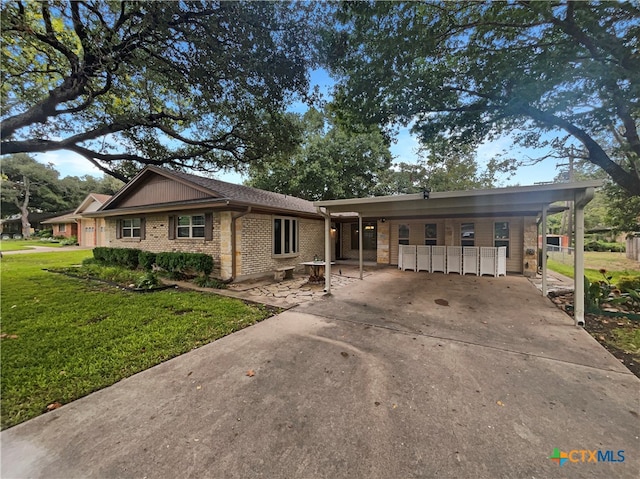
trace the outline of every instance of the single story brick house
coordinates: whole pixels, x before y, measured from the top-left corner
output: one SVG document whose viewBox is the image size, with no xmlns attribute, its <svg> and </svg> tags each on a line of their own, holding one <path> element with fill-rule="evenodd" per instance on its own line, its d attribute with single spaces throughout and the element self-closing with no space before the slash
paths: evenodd
<svg viewBox="0 0 640 479">
<path fill-rule="evenodd" d="M 383 265 L 399 265 L 399 247 L 406 245 L 471 249 L 480 248 L 500 250 L 506 272 L 535 276 L 538 269 L 538 249 L 542 248 L 543 294 L 546 294 L 546 216 L 555 209 L 554 202 L 574 201 L 576 275 L 581 278 L 583 269 L 582 249 L 584 242 L 584 207 L 592 198 L 599 181 L 503 188 L 469 191 L 457 191 L 311 202 L 298 198 L 149 165 L 94 212 L 84 211 L 80 217 L 104 220 L 104 245 L 112 247 L 132 247 L 155 252 L 197 252 L 209 254 L 214 258 L 214 275 L 225 280 L 240 280 L 269 275 L 282 268 L 302 269 L 301 263 L 317 259 L 359 259 L 361 271 L 364 260 Z M 331 292 L 331 265 L 326 264 L 325 291 Z M 576 307 L 576 322 L 583 322 L 583 306 Z M 583 296 L 583 285 L 580 281 L 575 284 L 577 299 Z M 538 235 L 542 223 L 542 241 Z"/>
<path fill-rule="evenodd" d="M 47 229 L 51 228 L 53 236 L 69 238 L 73 236 L 77 237 L 78 233 L 78 226 L 74 212 L 69 212 L 64 214 L 47 219 L 41 222 L 43 229 Z"/>
<path fill-rule="evenodd" d="M 97 211 L 112 197 L 109 195 L 94 193 L 90 193 L 76 209 L 73 216 L 77 218 L 78 228 L 78 242 L 80 246 L 91 247 L 102 246 L 106 246 L 106 227 L 104 218 L 87 217 L 82 215 Z"/>
<path fill-rule="evenodd" d="M 225 280 L 240 280 L 273 274 L 278 269 L 292 267 L 302 270 L 300 263 L 322 257 L 324 249 L 323 218 L 311 202 L 298 198 L 153 166 L 148 166 L 94 212 L 82 212 L 82 223 L 86 220 L 104 221 L 104 246 L 137 248 L 154 252 L 196 252 L 210 254 L 214 260 L 214 275 Z"/>
</svg>

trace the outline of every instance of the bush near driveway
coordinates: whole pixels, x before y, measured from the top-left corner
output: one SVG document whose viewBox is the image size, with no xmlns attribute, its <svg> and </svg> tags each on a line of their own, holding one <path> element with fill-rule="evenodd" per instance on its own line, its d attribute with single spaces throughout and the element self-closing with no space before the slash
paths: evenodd
<svg viewBox="0 0 640 479">
<path fill-rule="evenodd" d="M 148 294 L 126 292 L 107 286 L 43 271 L 42 268 L 59 268 L 81 263 L 92 251 L 79 251 L 7 256 L 2 260 L 2 291 L 1 304 L 3 316 L 1 328 L 1 427 L 7 428 L 45 412 L 48 405 L 55 403 L 65 404 L 150 367 L 266 318 L 273 314 L 265 308 L 249 305 L 237 300 L 204 293 L 169 290 Z"/>
</svg>

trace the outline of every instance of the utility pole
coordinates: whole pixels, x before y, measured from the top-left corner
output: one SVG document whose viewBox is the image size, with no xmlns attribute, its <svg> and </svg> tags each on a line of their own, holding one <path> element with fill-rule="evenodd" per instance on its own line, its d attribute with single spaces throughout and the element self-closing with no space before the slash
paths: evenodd
<svg viewBox="0 0 640 479">
<path fill-rule="evenodd" d="M 565 232 L 569 239 L 569 248 L 573 237 L 573 229 L 574 207 L 573 201 L 567 201 L 565 205 L 569 208 L 567 216 L 567 211 L 564 212 L 562 217 L 561 232 Z M 574 169 L 575 151 L 574 146 L 571 146 L 569 150 L 568 160 L 568 164 L 557 164 L 556 167 L 568 166 L 568 182 L 571 183 L 574 181 Z M 564 230 L 565 223 L 568 227 Z M 570 248 L 567 252 L 571 253 Z"/>
<path fill-rule="evenodd" d="M 569 239 L 569 248 L 573 237 L 573 228 L 574 202 L 570 200 L 569 205 L 569 210 L 567 234 Z M 571 184 L 574 180 L 574 148 L 575 147 L 571 146 L 569 157 L 569 181 Z M 569 253 L 572 250 L 568 249 Z"/>
</svg>

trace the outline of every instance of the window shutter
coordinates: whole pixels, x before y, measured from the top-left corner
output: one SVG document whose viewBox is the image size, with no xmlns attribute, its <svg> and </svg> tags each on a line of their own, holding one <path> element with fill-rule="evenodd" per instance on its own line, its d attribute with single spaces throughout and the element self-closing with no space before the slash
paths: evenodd
<svg viewBox="0 0 640 479">
<path fill-rule="evenodd" d="M 213 239 L 213 214 L 211 213 L 206 213 L 205 216 L 205 240 L 210 241 Z"/>
<path fill-rule="evenodd" d="M 175 216 L 169 216 L 168 225 L 168 239 L 173 240 L 175 239 Z"/>
<path fill-rule="evenodd" d="M 146 218 L 141 218 L 140 223 L 140 239 L 143 240 L 145 239 L 146 235 Z"/>
<path fill-rule="evenodd" d="M 116 223 L 116 239 L 121 239 L 122 235 L 122 224 L 121 220 L 117 220 Z"/>
</svg>

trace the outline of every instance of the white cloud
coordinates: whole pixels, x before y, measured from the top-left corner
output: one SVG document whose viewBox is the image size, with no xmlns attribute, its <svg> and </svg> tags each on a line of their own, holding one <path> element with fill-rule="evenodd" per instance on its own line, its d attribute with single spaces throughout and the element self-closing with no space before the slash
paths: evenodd
<svg viewBox="0 0 640 479">
<path fill-rule="evenodd" d="M 55 169 L 59 172 L 61 178 L 68 176 L 76 176 L 80 177 L 86 175 L 97 177 L 102 177 L 103 173 L 83 157 L 75 153 L 63 150 L 51 152 L 35 154 L 32 156 L 39 162 L 45 164 L 51 163 Z"/>
</svg>

